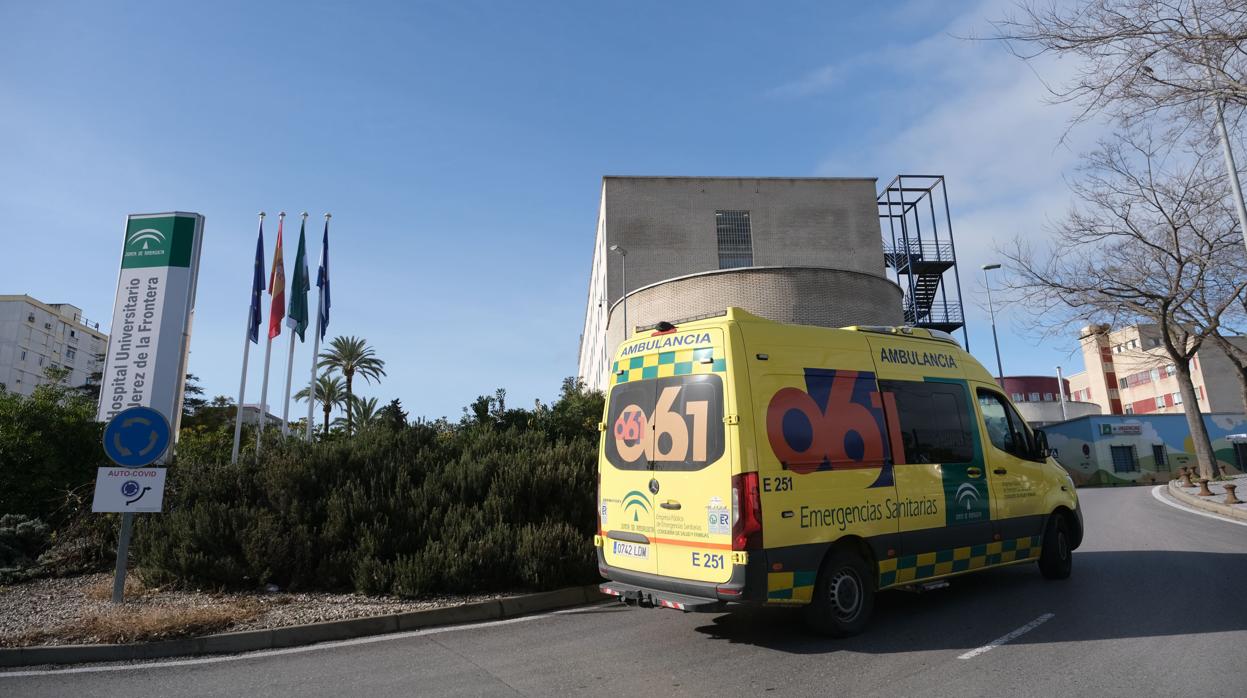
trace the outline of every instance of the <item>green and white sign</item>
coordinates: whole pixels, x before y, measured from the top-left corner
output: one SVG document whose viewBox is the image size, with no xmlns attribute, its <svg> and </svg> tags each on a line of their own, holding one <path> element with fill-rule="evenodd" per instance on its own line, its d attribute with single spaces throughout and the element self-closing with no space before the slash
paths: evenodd
<svg viewBox="0 0 1247 698">
<path fill-rule="evenodd" d="M 107 421 L 124 409 L 139 406 L 151 407 L 165 416 L 176 433 L 180 412 L 204 221 L 200 214 L 175 212 L 158 214 L 136 214 L 128 217 L 123 241 L 120 271 L 108 349 L 102 380 L 98 420 Z"/>
</svg>

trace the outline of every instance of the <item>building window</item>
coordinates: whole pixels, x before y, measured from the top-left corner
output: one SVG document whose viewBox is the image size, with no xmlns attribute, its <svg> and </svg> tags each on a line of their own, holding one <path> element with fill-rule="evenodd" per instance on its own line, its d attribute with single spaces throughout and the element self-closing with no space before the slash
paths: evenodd
<svg viewBox="0 0 1247 698">
<path fill-rule="evenodd" d="M 1165 404 L 1164 397 L 1160 395 L 1155 397 L 1155 407 L 1158 409 L 1164 408 Z"/>
<path fill-rule="evenodd" d="M 723 269 L 753 266 L 752 236 L 749 211 L 719 210 L 715 215 L 719 262 L 719 268 Z"/>
<path fill-rule="evenodd" d="M 1135 447 L 1131 445 L 1122 446 L 1114 445 L 1109 448 L 1111 448 L 1111 455 L 1114 471 L 1119 473 L 1130 472 L 1136 472 L 1139 470 Z"/>
<path fill-rule="evenodd" d="M 1129 376 L 1119 379 L 1119 388 L 1125 388 L 1129 387 Z"/>
<path fill-rule="evenodd" d="M 1173 401 L 1175 405 L 1179 405 L 1183 404 L 1183 400 L 1182 396 L 1180 392 L 1174 392 L 1173 395 Z"/>
<path fill-rule="evenodd" d="M 25 361 L 25 360 L 27 356 L 27 352 L 24 350 L 22 350 L 20 356 L 21 361 Z"/>
<path fill-rule="evenodd" d="M 1012 393 L 1012 398 L 1014 402 L 1021 402 L 1025 399 L 1021 393 Z"/>
<path fill-rule="evenodd" d="M 1169 376 L 1174 376 L 1176 373 L 1176 368 L 1175 364 L 1170 364 L 1166 366 L 1166 374 Z"/>
<path fill-rule="evenodd" d="M 67 348 L 65 352 L 65 356 L 66 360 L 71 361 L 75 359 L 76 353 L 75 349 L 71 348 Z"/>
<path fill-rule="evenodd" d="M 1036 392 L 1031 392 L 1029 395 L 1029 401 L 1036 402 L 1040 401 L 1040 393 Z"/>
<path fill-rule="evenodd" d="M 1043 397 L 1044 401 L 1053 401 L 1054 397 L 1052 393 L 1045 393 Z"/>
<path fill-rule="evenodd" d="M 1128 415 L 1130 415 L 1134 414 L 1133 406 L 1131 405 L 1126 405 L 1124 408 L 1124 413 Z"/>
<path fill-rule="evenodd" d="M 1153 456 L 1156 470 L 1169 470 L 1169 466 L 1167 458 L 1166 447 L 1162 444 L 1154 444 L 1152 447 Z"/>
</svg>

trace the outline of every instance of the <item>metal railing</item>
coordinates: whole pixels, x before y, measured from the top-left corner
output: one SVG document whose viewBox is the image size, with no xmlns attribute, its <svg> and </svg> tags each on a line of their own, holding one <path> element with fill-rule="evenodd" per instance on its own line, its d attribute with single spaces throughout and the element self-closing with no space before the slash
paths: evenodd
<svg viewBox="0 0 1247 698">
<path fill-rule="evenodd" d="M 955 324 L 964 322 L 963 312 L 960 304 L 954 301 L 933 301 L 929 308 L 919 308 L 911 299 L 906 299 L 904 306 L 904 314 L 906 321 L 919 324 Z"/>
<path fill-rule="evenodd" d="M 884 245 L 885 259 L 894 266 L 907 257 L 916 261 L 954 261 L 954 251 L 951 243 L 926 243 L 912 242 L 907 245 L 903 243 L 895 245 Z"/>
</svg>

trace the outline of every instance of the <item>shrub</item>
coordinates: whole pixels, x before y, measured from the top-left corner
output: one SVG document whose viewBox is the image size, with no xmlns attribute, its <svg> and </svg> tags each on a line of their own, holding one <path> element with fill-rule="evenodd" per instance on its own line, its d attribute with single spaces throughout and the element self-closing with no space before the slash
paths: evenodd
<svg viewBox="0 0 1247 698">
<path fill-rule="evenodd" d="M 101 442 L 103 426 L 95 421 L 94 402 L 78 392 L 59 383 L 40 384 L 29 398 L 0 388 L 0 514 L 20 514 L 39 517 L 55 528 L 70 518 L 74 512 L 61 507 L 67 491 L 86 485 L 94 480 L 96 468 L 107 465 Z"/>
<path fill-rule="evenodd" d="M 571 381 L 556 404 L 517 416 L 517 410 L 486 411 L 453 427 L 443 421 L 363 430 L 355 437 L 310 444 L 295 439 L 267 441 L 261 459 L 245 458 L 233 466 L 221 458 L 221 441 L 203 433 L 206 449 L 180 450 L 176 467 L 170 469 L 164 515 L 140 517 L 135 534 L 135 554 L 151 582 L 206 588 L 248 588 L 270 583 L 292 590 L 347 590 L 415 596 L 438 593 L 555 587 L 589 582 L 597 575 L 591 540 L 595 527 L 594 488 L 601 396 Z"/>
<path fill-rule="evenodd" d="M 22 515 L 7 514 L 0 517 L 0 567 L 14 567 L 30 565 L 49 545 L 50 528 L 45 522 Z"/>
</svg>

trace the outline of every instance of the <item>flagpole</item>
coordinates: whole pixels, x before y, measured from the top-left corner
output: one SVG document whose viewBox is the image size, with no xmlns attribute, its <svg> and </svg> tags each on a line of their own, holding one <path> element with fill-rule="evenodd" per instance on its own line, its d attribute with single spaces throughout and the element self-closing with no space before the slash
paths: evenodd
<svg viewBox="0 0 1247 698">
<path fill-rule="evenodd" d="M 262 385 L 262 393 L 259 408 L 259 430 L 257 434 L 257 446 L 256 453 L 258 458 L 261 451 L 261 442 L 265 426 L 267 411 L 267 396 L 273 333 L 269 331 L 267 336 Z M 282 224 L 286 215 L 284 211 L 279 213 L 279 239 Z M 273 291 L 270 283 L 269 291 L 271 295 Z M 274 257 L 274 265 L 276 262 L 276 251 Z"/>
<path fill-rule="evenodd" d="M 318 306 L 317 321 L 315 332 L 312 362 L 310 373 L 308 400 L 308 415 L 306 427 L 306 440 L 311 442 L 313 431 L 313 413 L 316 400 L 315 395 L 319 350 L 323 330 L 321 325 L 323 314 L 324 293 L 319 290 L 319 266 L 318 267 Z M 326 236 L 331 213 L 326 212 L 324 216 L 326 225 Z M 325 265 L 324 251 L 322 247 L 322 258 L 320 262 L 320 266 Z"/>
<path fill-rule="evenodd" d="M 231 464 L 236 464 L 239 458 L 241 434 L 244 415 L 244 399 L 249 356 L 251 317 L 251 311 L 249 306 L 247 328 L 244 335 L 244 350 L 236 414 L 236 421 L 231 460 Z M 261 228 L 266 214 L 262 211 L 258 214 Z"/>
<path fill-rule="evenodd" d="M 288 356 L 287 361 L 287 373 L 285 387 L 283 411 L 282 420 L 283 418 L 282 432 L 284 437 L 289 435 L 289 406 L 290 402 L 293 362 L 295 343 L 295 333 L 293 327 L 290 332 Z M 301 214 L 302 218 L 302 225 L 305 226 L 306 219 L 309 215 L 306 211 Z M 291 302 L 293 307 L 294 295 L 298 290 L 291 287 Z M 301 241 L 303 238 L 303 228 L 301 228 Z M 290 321 L 288 313 L 287 320 L 288 325 Z M 296 280 L 298 274 L 296 268 Z"/>
<path fill-rule="evenodd" d="M 308 414 L 305 438 L 309 443 L 312 439 L 313 427 L 313 414 L 316 402 L 316 390 L 317 360 L 319 352 L 320 342 L 319 319 L 319 309 L 318 311 L 318 325 L 315 331 L 314 344 L 308 398 Z"/>
<path fill-rule="evenodd" d="M 287 371 L 282 419 L 283 420 L 282 429 L 283 437 L 288 436 L 289 432 L 289 410 L 290 392 L 292 376 L 292 367 L 294 354 L 295 342 L 294 332 L 292 330 L 290 333 L 288 356 L 287 361 Z"/>
</svg>

